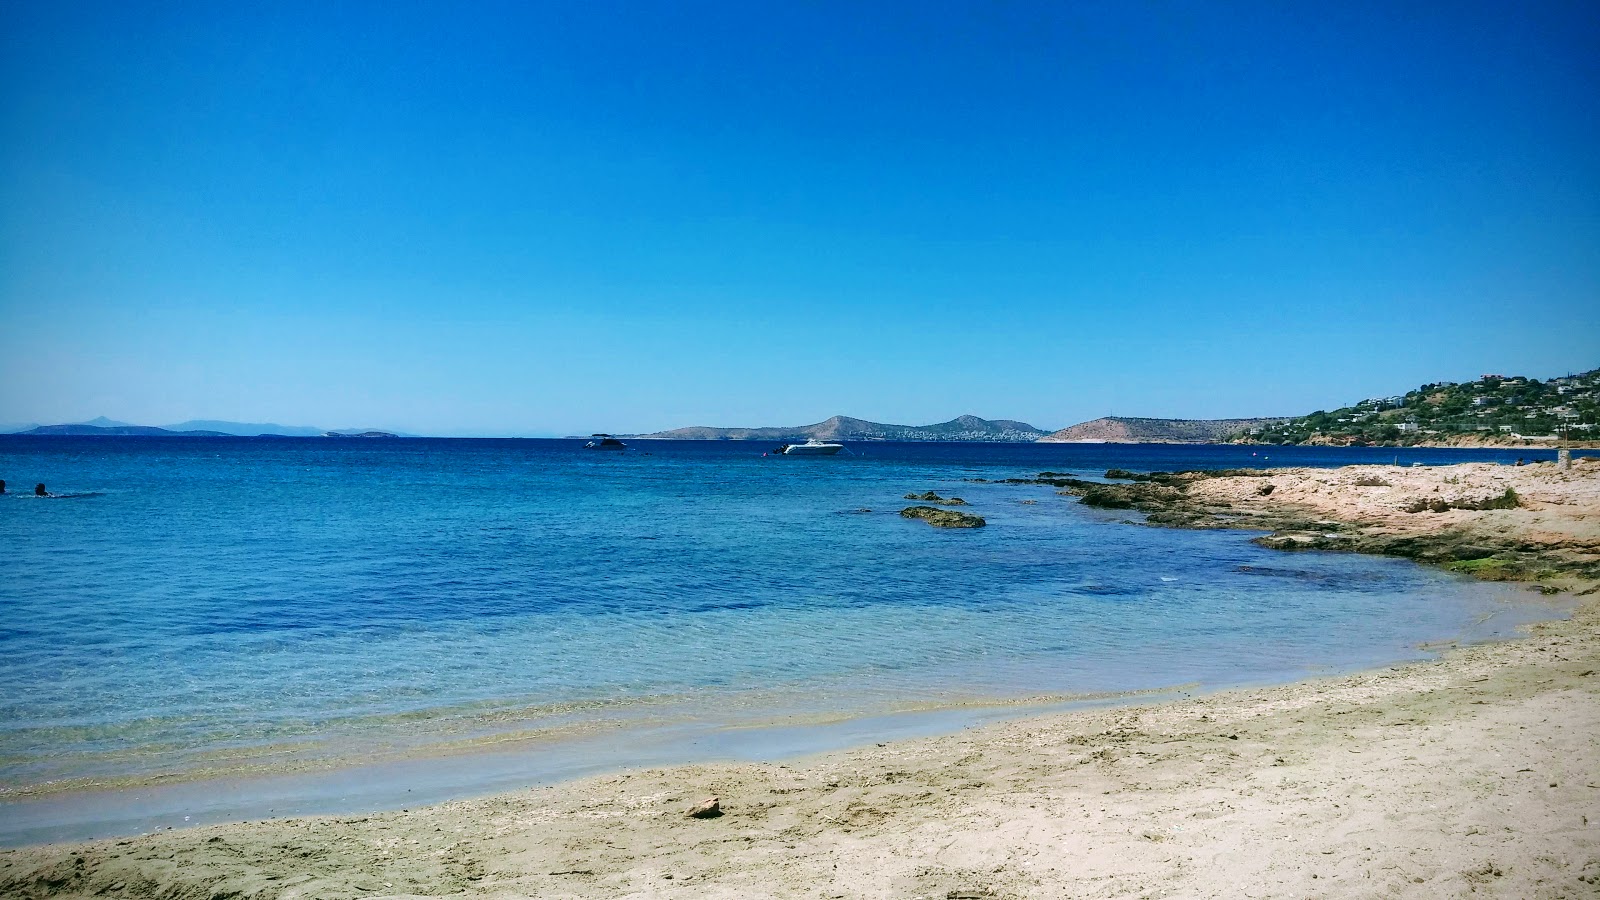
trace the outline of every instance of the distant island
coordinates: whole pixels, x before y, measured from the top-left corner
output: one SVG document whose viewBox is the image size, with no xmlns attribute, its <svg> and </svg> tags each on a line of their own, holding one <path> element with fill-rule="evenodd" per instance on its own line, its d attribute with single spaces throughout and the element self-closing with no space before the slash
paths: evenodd
<svg viewBox="0 0 1600 900">
<path fill-rule="evenodd" d="M 31 436 L 140 436 L 163 437 L 342 437 L 376 438 L 401 436 L 391 432 L 353 429 L 328 431 L 307 428 L 266 425 L 266 430 L 250 432 L 241 429 L 259 427 L 218 421 L 182 423 L 184 425 L 163 427 L 132 425 L 100 417 L 90 422 L 37 426 L 12 433 Z M 221 426 L 230 430 L 187 427 L 199 424 Z"/>
<path fill-rule="evenodd" d="M 1202 419 L 1167 419 L 1111 416 L 1080 423 L 1039 438 L 1041 442 L 1066 443 L 1208 443 L 1221 442 L 1237 434 L 1285 421 L 1283 417 L 1272 418 Z"/>
<path fill-rule="evenodd" d="M 180 423 L 155 426 L 138 425 L 101 416 L 90 420 L 43 427 L 37 423 L 4 429 L 5 433 L 63 434 L 82 435 L 99 434 L 106 435 L 127 434 L 197 436 L 299 436 L 308 437 L 323 436 L 329 429 L 307 426 L 287 426 L 274 423 L 250 423 L 219 420 L 190 420 Z M 360 431 L 366 429 L 336 429 L 341 432 Z M 51 429 L 44 432 L 40 428 Z M 129 431 L 117 429 L 136 429 Z"/>
<path fill-rule="evenodd" d="M 323 435 L 329 430 L 312 426 L 287 426 L 274 423 L 250 423 L 216 420 L 192 420 L 181 423 L 160 426 L 172 431 L 205 430 L 220 432 L 224 434 L 242 436 L 257 436 L 264 435 L 314 437 Z M 338 429 L 342 432 L 356 429 Z"/>
<path fill-rule="evenodd" d="M 61 424 L 57 425 L 40 426 L 18 433 L 24 435 L 49 436 L 141 436 L 224 437 L 233 436 L 221 432 L 205 430 L 191 430 L 177 431 L 151 426 L 115 425 L 106 426 L 83 424 Z"/>
<path fill-rule="evenodd" d="M 812 425 L 785 427 L 727 428 L 695 426 L 647 434 L 626 435 L 635 439 L 686 440 L 762 440 L 780 442 L 795 442 L 809 439 L 871 441 L 963 441 L 1034 442 L 1048 433 L 1027 423 L 1010 420 L 987 420 L 973 415 L 962 415 L 948 422 L 920 426 L 877 423 L 845 416 L 836 416 Z"/>
</svg>

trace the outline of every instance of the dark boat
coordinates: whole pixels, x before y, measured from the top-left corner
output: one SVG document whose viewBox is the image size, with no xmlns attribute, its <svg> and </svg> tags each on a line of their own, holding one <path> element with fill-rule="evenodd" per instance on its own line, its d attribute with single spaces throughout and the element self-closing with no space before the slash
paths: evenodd
<svg viewBox="0 0 1600 900">
<path fill-rule="evenodd" d="M 590 440 L 584 445 L 584 449 L 599 450 L 614 450 L 618 451 L 627 449 L 626 444 L 608 434 L 597 433 L 591 436 L 595 440 Z"/>
</svg>

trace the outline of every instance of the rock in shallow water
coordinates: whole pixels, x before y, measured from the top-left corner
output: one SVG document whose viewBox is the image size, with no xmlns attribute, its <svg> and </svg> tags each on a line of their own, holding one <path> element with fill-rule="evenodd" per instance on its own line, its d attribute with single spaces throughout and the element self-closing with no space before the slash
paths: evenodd
<svg viewBox="0 0 1600 900">
<path fill-rule="evenodd" d="M 914 506 L 901 510 L 902 517 L 921 519 L 936 527 L 951 528 L 973 528 L 986 526 L 986 521 L 981 517 L 956 511 L 925 506 Z"/>
<path fill-rule="evenodd" d="M 966 505 L 966 501 L 958 497 L 944 498 L 931 490 L 922 494 L 908 493 L 904 495 L 904 499 L 913 500 L 917 500 L 951 506 Z"/>
</svg>

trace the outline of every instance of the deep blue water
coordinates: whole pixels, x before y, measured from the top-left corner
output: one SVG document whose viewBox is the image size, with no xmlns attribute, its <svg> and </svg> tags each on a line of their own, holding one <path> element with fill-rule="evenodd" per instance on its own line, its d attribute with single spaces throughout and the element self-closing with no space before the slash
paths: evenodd
<svg viewBox="0 0 1600 900">
<path fill-rule="evenodd" d="M 1511 593 L 1393 560 L 1261 550 L 1243 533 L 1142 528 L 1041 487 L 968 483 L 964 478 L 1131 469 L 1537 459 L 1553 452 L 1100 445 L 856 444 L 850 456 L 808 459 L 763 456 L 765 443 L 638 442 L 625 454 L 582 452 L 577 440 L 0 438 L 0 558 L 0 789 L 243 768 L 269 772 L 315 760 L 347 761 L 473 744 L 494 736 L 588 737 L 611 728 L 621 741 L 650 728 L 798 723 L 946 704 L 1281 680 L 1417 657 L 1420 642 L 1501 634 L 1530 614 Z M 898 517 L 906 491 L 962 495 L 990 527 L 950 532 Z M 37 481 L 62 497 L 27 497 Z"/>
</svg>

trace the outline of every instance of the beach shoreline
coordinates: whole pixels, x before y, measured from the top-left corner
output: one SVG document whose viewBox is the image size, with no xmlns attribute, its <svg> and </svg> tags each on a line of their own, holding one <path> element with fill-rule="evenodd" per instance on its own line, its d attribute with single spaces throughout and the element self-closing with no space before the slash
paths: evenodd
<svg viewBox="0 0 1600 900">
<path fill-rule="evenodd" d="M 0 895 L 23 897 L 687 896 L 990 897 L 1077 896 L 1593 896 L 1600 881 L 1600 741 L 1600 602 L 1591 579 L 1600 463 L 1577 463 L 1565 476 L 1533 467 L 1446 467 L 1388 472 L 1386 485 L 1355 485 L 1368 474 L 1343 470 L 1273 471 L 1274 491 L 1262 494 L 1260 475 L 1207 478 L 1186 487 L 1187 503 L 1226 515 L 1231 527 L 1260 527 L 1250 510 L 1295 519 L 1315 510 L 1346 527 L 1321 534 L 1449 533 L 1511 542 L 1498 574 L 1568 591 L 1579 597 L 1572 618 L 1534 624 L 1523 638 L 1446 650 L 1434 660 L 1279 686 L 1228 690 L 1180 700 L 1009 720 L 949 734 L 835 751 L 782 765 L 743 763 L 676 766 L 594 776 L 553 786 L 388 813 L 248 822 L 0 853 Z M 1513 509 L 1402 512 L 1426 477 L 1459 489 L 1479 476 L 1510 481 L 1525 502 Z M 725 816 L 687 819 L 685 808 L 714 794 Z"/>
</svg>

